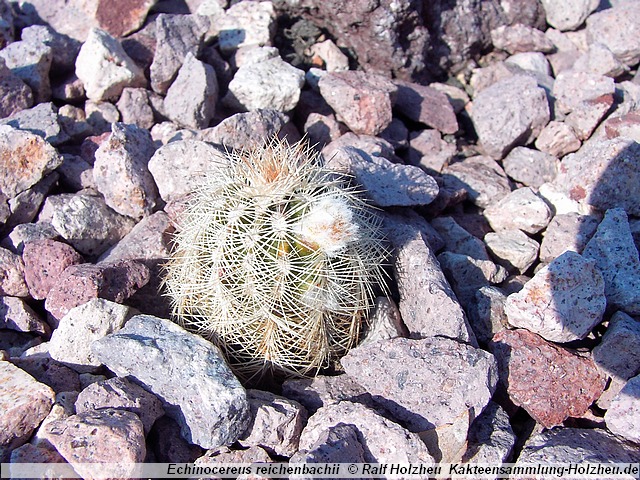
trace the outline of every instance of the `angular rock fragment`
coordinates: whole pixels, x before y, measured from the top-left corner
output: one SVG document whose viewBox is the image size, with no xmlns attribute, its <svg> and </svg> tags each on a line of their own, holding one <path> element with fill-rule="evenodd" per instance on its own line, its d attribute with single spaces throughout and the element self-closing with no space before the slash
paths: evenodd
<svg viewBox="0 0 640 480">
<path fill-rule="evenodd" d="M 126 87 L 123 90 L 117 103 L 117 107 L 120 112 L 123 124 L 135 124 L 138 128 L 151 129 L 155 123 L 153 110 L 150 104 L 150 92 L 142 88 L 134 88 Z"/>
<path fill-rule="evenodd" d="M 242 47 L 271 45 L 276 26 L 276 14 L 273 3 L 268 1 L 246 3 L 242 2 L 231 5 L 219 19 L 214 19 L 214 27 L 219 31 L 218 40 L 220 49 L 223 54 L 230 53 Z"/>
<path fill-rule="evenodd" d="M 0 118 L 4 118 L 20 111 L 33 105 L 33 94 L 29 86 L 24 83 L 21 78 L 14 74 L 6 65 L 5 59 L 1 58 L 0 61 Z"/>
<path fill-rule="evenodd" d="M 482 286 L 475 293 L 474 301 L 467 306 L 466 310 L 471 327 L 474 333 L 481 345 L 487 344 L 493 337 L 497 333 L 507 328 L 508 324 L 507 318 L 504 312 L 504 307 L 507 297 L 503 291 L 497 287 L 493 286 Z"/>
<path fill-rule="evenodd" d="M 484 215 L 494 230 L 498 231 L 518 229 L 531 234 L 535 234 L 547 226 L 551 219 L 551 211 L 544 200 L 537 195 L 530 187 L 523 187 L 512 192 L 493 205 L 485 209 Z"/>
<path fill-rule="evenodd" d="M 543 184 L 554 180 L 557 173 L 558 165 L 558 161 L 556 157 L 551 154 L 525 147 L 516 147 L 504 158 L 502 163 L 504 170 L 508 176 L 518 182 L 530 187 L 536 188 Z"/>
<path fill-rule="evenodd" d="M 444 184 L 462 188 L 467 191 L 469 199 L 478 207 L 485 208 L 493 204 L 501 199 L 511 192 L 508 179 L 505 173 L 498 163 L 490 158 L 485 156 L 475 156 L 450 165 L 443 170 Z"/>
<path fill-rule="evenodd" d="M 535 142 L 535 146 L 539 150 L 555 157 L 560 158 L 569 153 L 577 151 L 582 144 L 571 126 L 563 122 L 551 121 L 546 126 L 540 133 Z"/>
<path fill-rule="evenodd" d="M 24 276 L 24 263 L 20 255 L 17 255 L 10 251 L 4 248 L 0 248 L 0 295 L 4 295 L 20 297 L 25 297 L 29 295 L 28 288 Z"/>
<path fill-rule="evenodd" d="M 0 121 L 0 125 L 9 125 L 17 129 L 27 131 L 43 138 L 52 145 L 56 146 L 69 141 L 69 135 L 64 131 L 58 118 L 58 109 L 52 102 L 38 104 L 31 108 L 19 111 Z"/>
<path fill-rule="evenodd" d="M 611 8 L 602 10 L 591 15 L 587 21 L 587 35 L 589 40 L 599 42 L 607 46 L 620 61 L 630 66 L 637 64 L 640 59 L 640 40 L 637 35 L 631 34 L 640 28 L 640 14 L 634 2 L 620 2 Z"/>
<path fill-rule="evenodd" d="M 617 311 L 612 317 L 600 344 L 595 347 L 592 352 L 594 361 L 599 368 L 614 379 L 626 381 L 640 372 L 640 322 L 621 311 Z"/>
<path fill-rule="evenodd" d="M 424 130 L 417 132 L 411 132 L 409 139 L 409 143 L 408 162 L 413 165 L 419 166 L 424 169 L 429 173 L 440 173 L 450 162 L 456 152 L 455 146 L 443 140 L 440 133 L 435 130 Z"/>
<path fill-rule="evenodd" d="M 51 87 L 49 79 L 49 75 L 53 56 L 51 48 L 40 42 L 17 41 L 9 44 L 4 49 L 0 50 L 0 57 L 3 58 L 7 67 L 26 84 L 29 86 L 33 94 L 34 103 L 40 103 L 49 101 L 51 96 Z"/>
<path fill-rule="evenodd" d="M 455 221 L 452 217 L 443 216 L 432 219 L 431 224 L 443 238 L 445 243 L 444 248 L 449 252 L 466 255 L 472 258 L 482 260 L 491 260 L 482 240 L 472 235 Z"/>
<path fill-rule="evenodd" d="M 534 28 L 519 23 L 509 26 L 503 25 L 491 31 L 491 38 L 495 48 L 506 51 L 512 54 L 523 52 L 543 52 L 548 53 L 554 50 L 554 44 L 545 36 L 543 32 Z"/>
<path fill-rule="evenodd" d="M 484 237 L 484 241 L 488 249 L 499 264 L 508 269 L 515 270 L 519 273 L 525 273 L 537 259 L 540 245 L 520 230 L 504 230 L 497 233 L 490 232 Z"/>
<path fill-rule="evenodd" d="M 586 1 L 580 0 L 568 0 L 561 2 L 553 0 L 540 0 L 545 9 L 547 23 L 552 26 L 562 31 L 570 30 L 574 30 L 581 26 L 587 18 L 599 5 L 599 0 L 590 0 Z"/>
<path fill-rule="evenodd" d="M 397 91 L 394 108 L 411 120 L 422 123 L 439 131 L 446 134 L 454 134 L 458 129 L 458 123 L 453 108 L 447 98 L 446 95 L 431 87 L 407 82 L 396 81 Z"/>
<path fill-rule="evenodd" d="M 553 86 L 553 95 L 555 99 L 555 107 L 564 113 L 568 113 L 580 107 L 583 102 L 596 99 L 602 96 L 614 93 L 614 79 L 601 75 L 575 70 L 566 70 L 558 74 Z"/>
<path fill-rule="evenodd" d="M 500 405 L 491 400 L 483 411 L 472 423 L 469 430 L 468 445 L 467 449 L 462 460 L 467 463 L 492 463 L 499 464 L 508 460 L 516 441 L 516 437 L 510 424 L 508 415 Z"/>
<path fill-rule="evenodd" d="M 627 381 L 625 385 L 611 403 L 605 415 L 605 421 L 608 429 L 615 434 L 637 444 L 640 444 L 640 376 L 635 376 Z"/>
<path fill-rule="evenodd" d="M 71 369 L 54 360 L 46 353 L 38 353 L 34 354 L 27 354 L 19 358 L 12 358 L 10 362 L 26 372 L 39 382 L 49 386 L 56 392 L 78 392 L 81 388 L 78 373 Z"/>
<path fill-rule="evenodd" d="M 137 30 L 142 26 L 149 11 L 156 2 L 156 0 L 102 0 L 97 2 L 95 17 L 100 27 L 112 35 L 117 38 L 123 37 Z"/>
<path fill-rule="evenodd" d="M 582 253 L 586 245 L 597 229 L 599 222 L 598 216 L 590 215 L 582 215 L 573 211 L 572 213 L 556 214 L 547 227 L 540 248 L 540 260 L 545 263 L 549 263 L 566 251 L 570 250 L 578 253 Z"/>
<path fill-rule="evenodd" d="M 291 457 L 289 463 L 293 465 L 308 463 L 332 463 L 365 462 L 365 447 L 358 438 L 359 431 L 355 426 L 348 424 L 338 424 L 328 428 L 326 432 L 320 435 L 314 444 L 311 445 L 308 450 L 301 450 Z"/>
<path fill-rule="evenodd" d="M 40 318 L 33 309 L 20 298 L 9 296 L 0 296 L 0 329 L 9 329 L 24 332 L 36 333 L 42 335 L 46 335 L 50 333 L 50 326 Z"/>
<path fill-rule="evenodd" d="M 282 388 L 282 392 L 285 397 L 296 401 L 303 405 L 311 415 L 320 408 L 324 407 L 347 400 L 356 403 L 370 403 L 371 397 L 362 386 L 355 381 L 352 377 L 343 374 L 336 376 L 324 376 L 320 375 L 314 378 L 296 379 L 289 379 L 284 382 Z"/>
</svg>

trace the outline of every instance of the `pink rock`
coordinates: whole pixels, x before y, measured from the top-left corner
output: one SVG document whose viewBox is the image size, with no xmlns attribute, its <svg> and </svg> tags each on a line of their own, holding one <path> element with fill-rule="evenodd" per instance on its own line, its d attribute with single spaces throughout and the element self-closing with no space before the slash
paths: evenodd
<svg viewBox="0 0 640 480">
<path fill-rule="evenodd" d="M 583 141 L 588 139 L 613 104 L 613 95 L 607 94 L 592 100 L 588 100 L 582 105 L 576 108 L 565 118 L 565 123 L 571 127 L 579 139 Z"/>
<path fill-rule="evenodd" d="M 4 248 L 0 248 L 0 295 L 7 295 L 11 296 L 24 297 L 28 296 L 28 289 L 24 277 L 24 263 L 21 257 Z"/>
<path fill-rule="evenodd" d="M 447 96 L 443 93 L 431 87 L 407 82 L 400 82 L 395 82 L 398 89 L 395 107 L 398 111 L 412 120 L 425 124 L 445 134 L 454 134 L 458 129 L 458 124 L 454 110 Z"/>
<path fill-rule="evenodd" d="M 544 52 L 548 53 L 554 50 L 554 44 L 546 37 L 542 31 L 519 23 L 509 26 L 501 26 L 491 31 L 491 38 L 495 48 L 506 51 L 512 54 L 523 52 Z"/>
<path fill-rule="evenodd" d="M 506 388 L 510 399 L 517 405 L 522 407 L 538 422 L 547 428 L 560 424 L 569 416 L 579 416 L 585 413 L 589 407 L 603 392 L 606 382 L 606 377 L 600 373 L 591 358 L 577 355 L 568 350 L 548 342 L 541 337 L 524 329 L 502 331 L 494 336 L 491 347 L 498 362 L 499 379 Z"/>
<path fill-rule="evenodd" d="M 563 122 L 551 121 L 540 133 L 535 142 L 536 149 L 559 158 L 576 151 L 580 148 L 581 142 L 572 127 Z"/>
<path fill-rule="evenodd" d="M 78 373 L 53 359 L 47 353 L 41 353 L 37 354 L 31 354 L 18 358 L 12 358 L 10 362 L 26 372 L 38 381 L 49 386 L 57 393 L 63 392 L 78 391 L 81 389 Z"/>
<path fill-rule="evenodd" d="M 60 319 L 66 315 L 72 308 L 97 297 L 120 303 L 127 299 L 138 289 L 145 285 L 149 280 L 149 269 L 144 265 L 136 261 L 125 260 L 115 263 L 108 263 L 96 265 L 86 263 L 68 267 L 61 276 L 59 281 L 50 291 L 44 306 L 55 318 Z"/>
<path fill-rule="evenodd" d="M 319 83 L 320 93 L 337 114 L 338 118 L 343 121 L 354 133 L 361 134 L 376 135 L 386 128 L 392 120 L 392 109 L 395 99 L 397 88 L 391 81 L 381 75 L 364 73 L 360 71 L 348 71 L 344 72 L 332 72 L 323 76 Z"/>
<path fill-rule="evenodd" d="M 26 243 L 23 251 L 23 260 L 25 264 L 25 280 L 29 289 L 30 295 L 35 299 L 40 300 L 46 298 L 50 290 L 59 280 L 60 276 L 67 267 L 85 262 L 83 257 L 68 244 L 49 239 L 43 239 Z"/>
</svg>

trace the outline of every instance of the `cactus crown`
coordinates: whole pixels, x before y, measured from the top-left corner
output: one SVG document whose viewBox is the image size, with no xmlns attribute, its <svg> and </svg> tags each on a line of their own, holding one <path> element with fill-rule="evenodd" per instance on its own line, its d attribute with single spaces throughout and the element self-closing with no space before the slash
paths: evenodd
<svg viewBox="0 0 640 480">
<path fill-rule="evenodd" d="M 237 374 L 246 378 L 272 370 L 289 375 L 303 375 L 316 372 L 347 351 L 357 341 L 362 323 L 371 307 L 376 286 L 383 286 L 383 266 L 388 253 L 384 243 L 378 215 L 349 183 L 349 178 L 327 170 L 322 164 L 321 157 L 302 143 L 292 144 L 276 139 L 254 149 L 227 154 L 228 163 L 207 174 L 199 188 L 192 193 L 175 238 L 174 254 L 166 267 L 165 284 L 176 322 L 220 345 Z"/>
</svg>

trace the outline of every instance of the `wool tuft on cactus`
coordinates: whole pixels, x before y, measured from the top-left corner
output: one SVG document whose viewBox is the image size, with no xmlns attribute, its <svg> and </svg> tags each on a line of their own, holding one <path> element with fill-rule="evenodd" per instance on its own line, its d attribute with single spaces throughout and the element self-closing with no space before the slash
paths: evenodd
<svg viewBox="0 0 640 480">
<path fill-rule="evenodd" d="M 176 322 L 220 345 L 237 374 L 246 379 L 270 373 L 293 376 L 314 374 L 347 352 L 356 342 L 373 302 L 376 289 L 384 289 L 384 267 L 388 254 L 378 214 L 366 201 L 347 176 L 332 172 L 323 166 L 322 158 L 302 142 L 290 145 L 286 141 L 276 139 L 258 147 L 225 155 L 227 162 L 204 176 L 201 185 L 191 194 L 175 237 L 173 254 L 167 265 L 164 283 L 172 304 L 172 311 Z"/>
</svg>

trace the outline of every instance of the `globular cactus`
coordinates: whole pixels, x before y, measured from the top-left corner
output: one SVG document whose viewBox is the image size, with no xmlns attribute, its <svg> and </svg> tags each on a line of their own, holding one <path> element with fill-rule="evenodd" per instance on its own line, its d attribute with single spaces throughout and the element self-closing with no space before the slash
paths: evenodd
<svg viewBox="0 0 640 480">
<path fill-rule="evenodd" d="M 247 378 L 273 371 L 289 376 L 315 373 L 346 352 L 357 341 L 362 324 L 372 305 L 375 289 L 383 285 L 383 267 L 387 254 L 378 216 L 347 178 L 325 169 L 321 158 L 302 143 L 290 145 L 285 141 L 274 140 L 259 147 L 227 155 L 228 162 L 206 175 L 201 186 L 192 193 L 175 237 L 174 253 L 166 266 L 165 284 L 176 322 L 220 345 L 239 376 Z"/>
</svg>

